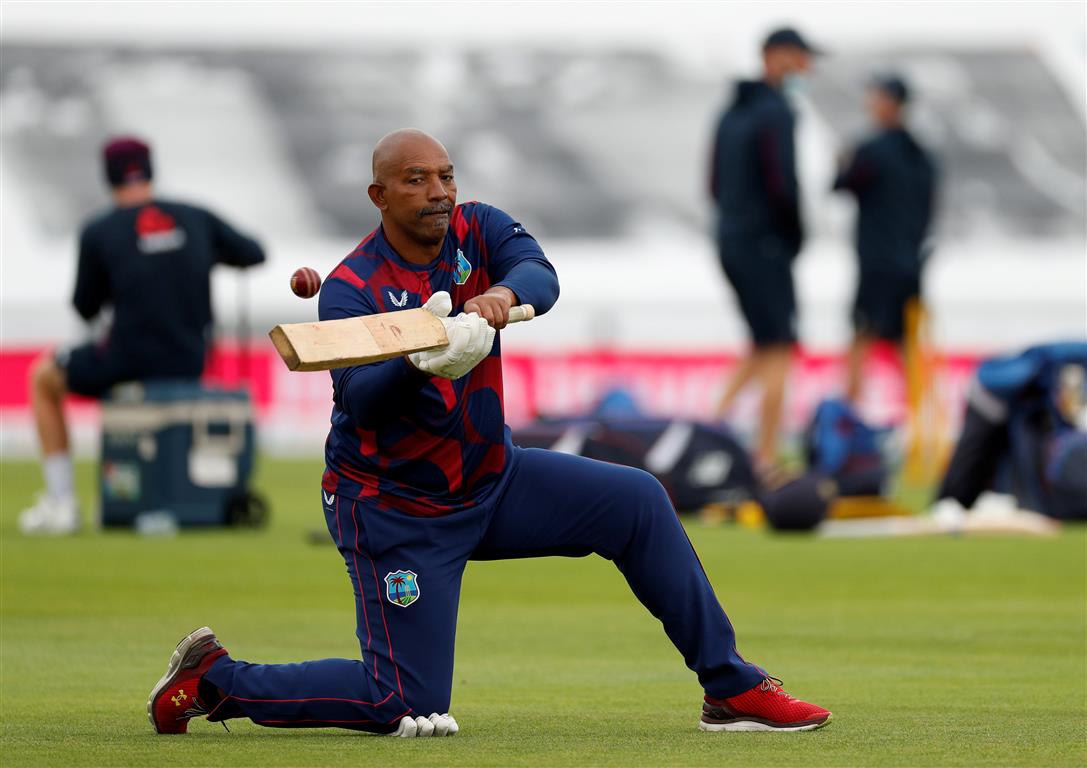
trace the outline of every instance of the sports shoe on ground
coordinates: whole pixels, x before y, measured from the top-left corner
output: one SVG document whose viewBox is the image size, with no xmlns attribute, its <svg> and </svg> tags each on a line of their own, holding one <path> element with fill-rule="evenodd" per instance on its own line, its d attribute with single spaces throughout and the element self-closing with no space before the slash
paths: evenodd
<svg viewBox="0 0 1087 768">
<path fill-rule="evenodd" d="M 34 506 L 23 511 L 20 515 L 18 523 L 20 531 L 25 535 L 66 535 L 75 533 L 79 530 L 81 522 L 78 504 L 74 499 L 57 499 L 42 493 Z"/>
<path fill-rule="evenodd" d="M 705 697 L 699 729 L 703 731 L 767 731 L 790 732 L 815 730 L 827 724 L 832 719 L 832 713 L 820 707 L 794 698 L 781 688 L 781 681 L 767 676 L 761 684 L 741 694 L 725 699 Z"/>
<path fill-rule="evenodd" d="M 943 498 L 934 503 L 929 512 L 931 518 L 938 526 L 942 530 L 949 532 L 957 532 L 961 530 L 968 516 L 967 512 L 957 500 L 950 498 Z"/>
<path fill-rule="evenodd" d="M 202 677 L 216 660 L 227 653 L 210 628 L 203 627 L 191 633 L 180 641 L 171 657 L 166 672 L 153 689 L 147 703 L 148 718 L 158 733 L 186 733 L 189 719 L 194 717 L 208 715 L 210 702 L 202 702 L 199 697 L 199 684 Z"/>
</svg>

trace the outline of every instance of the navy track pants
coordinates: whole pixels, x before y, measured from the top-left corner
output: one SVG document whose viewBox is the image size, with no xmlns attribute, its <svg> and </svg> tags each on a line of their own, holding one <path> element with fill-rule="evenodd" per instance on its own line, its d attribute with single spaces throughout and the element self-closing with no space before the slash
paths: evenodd
<svg viewBox="0 0 1087 768">
<path fill-rule="evenodd" d="M 462 576 L 468 561 L 550 556 L 579 557 L 594 553 L 614 561 L 636 596 L 657 619 L 709 695 L 722 699 L 752 688 L 762 680 L 764 672 L 741 658 L 736 650 L 734 632 L 662 486 L 653 476 L 640 470 L 544 450 L 515 448 L 506 477 L 487 504 L 446 517 L 421 518 L 376 508 L 365 501 L 323 495 L 327 525 L 344 559 L 354 589 L 362 660 L 330 659 L 293 664 L 251 664 L 223 656 L 204 677 L 228 695 L 208 719 L 247 717 L 262 725 L 285 727 L 336 726 L 378 732 L 390 732 L 403 716 L 449 712 L 453 671 L 455 633 Z"/>
</svg>

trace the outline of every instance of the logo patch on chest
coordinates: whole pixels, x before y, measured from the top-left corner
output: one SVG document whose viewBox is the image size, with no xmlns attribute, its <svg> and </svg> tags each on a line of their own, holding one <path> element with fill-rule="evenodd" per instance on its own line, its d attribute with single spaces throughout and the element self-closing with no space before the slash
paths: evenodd
<svg viewBox="0 0 1087 768">
<path fill-rule="evenodd" d="M 387 597 L 392 604 L 402 607 L 408 607 L 420 598 L 420 592 L 417 574 L 409 570 L 399 570 L 388 573 L 385 578 Z"/>
<path fill-rule="evenodd" d="M 146 254 L 153 254 L 178 250 L 185 245 L 185 231 L 177 226 L 174 218 L 153 205 L 149 205 L 140 210 L 137 216 L 135 227 L 137 236 L 137 245 L 140 251 Z"/>
<path fill-rule="evenodd" d="M 399 299 L 394 295 L 392 291 L 387 291 L 387 294 L 391 303 L 398 307 L 404 307 L 407 303 L 409 295 L 406 289 L 402 291 Z"/>
<path fill-rule="evenodd" d="M 456 259 L 454 274 L 454 282 L 458 285 L 464 285 L 472 272 L 472 265 L 464 255 L 461 249 L 458 249 Z"/>
</svg>

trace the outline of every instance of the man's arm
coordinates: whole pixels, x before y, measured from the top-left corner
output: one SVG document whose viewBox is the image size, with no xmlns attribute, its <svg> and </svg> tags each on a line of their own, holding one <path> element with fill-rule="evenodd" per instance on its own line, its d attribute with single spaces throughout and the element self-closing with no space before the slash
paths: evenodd
<svg viewBox="0 0 1087 768">
<path fill-rule="evenodd" d="M 939 170 L 933 158 L 922 151 L 922 155 L 925 171 L 925 183 L 922 195 L 922 212 L 924 224 L 924 235 L 932 231 L 938 198 Z"/>
<path fill-rule="evenodd" d="M 871 152 L 867 145 L 862 145 L 842 164 L 833 184 L 833 189 L 837 191 L 850 191 L 859 196 L 876 177 L 876 166 L 871 156 Z"/>
<path fill-rule="evenodd" d="M 216 256 L 216 262 L 237 267 L 248 267 L 262 263 L 265 259 L 265 253 L 257 241 L 238 232 L 211 212 L 206 212 L 211 227 Z"/>
<path fill-rule="evenodd" d="M 497 329 L 504 327 L 507 321 L 509 308 L 517 304 L 531 304 L 537 316 L 546 312 L 556 303 L 559 293 L 558 277 L 539 244 L 522 226 L 503 211 L 489 206 L 478 205 L 474 214 L 480 218 L 481 231 L 489 253 L 488 272 L 494 283 L 483 295 L 466 303 L 465 312 L 476 311 Z"/>
<path fill-rule="evenodd" d="M 720 204 L 721 193 L 720 188 L 720 180 L 723 175 L 719 170 L 719 165 L 722 161 L 724 154 L 721 150 L 721 145 L 723 141 L 724 115 L 722 115 L 718 122 L 711 148 L 710 167 L 710 171 L 708 183 L 710 196 L 714 203 Z"/>
<path fill-rule="evenodd" d="M 84 229 L 80 236 L 80 240 L 76 281 L 73 298 L 73 303 L 77 311 L 84 320 L 90 320 L 99 312 L 110 296 L 108 275 L 100 259 L 88 229 Z"/>
<path fill-rule="evenodd" d="M 804 236 L 800 210 L 799 191 L 795 165 L 794 125 L 791 116 L 784 110 L 767 114 L 758 135 L 758 153 L 767 195 L 776 228 L 798 252 L 802 244 Z"/>
<path fill-rule="evenodd" d="M 401 414 L 408 402 L 430 378 L 410 364 L 406 357 L 399 357 L 378 363 L 331 370 L 334 402 L 358 427 L 370 429 Z M 323 321 L 376 314 L 377 310 L 369 296 L 360 289 L 336 277 L 334 272 L 325 282 L 319 295 L 319 319 Z M 345 264 L 337 269 L 349 269 Z"/>
</svg>

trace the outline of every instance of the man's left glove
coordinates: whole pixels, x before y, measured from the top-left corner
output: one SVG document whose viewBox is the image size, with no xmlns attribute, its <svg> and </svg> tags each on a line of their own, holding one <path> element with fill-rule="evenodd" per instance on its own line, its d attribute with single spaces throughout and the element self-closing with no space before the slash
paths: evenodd
<svg viewBox="0 0 1087 768">
<path fill-rule="evenodd" d="M 443 319 L 449 341 L 447 346 L 440 349 L 415 353 L 408 356 L 411 364 L 423 372 L 453 380 L 460 378 L 465 375 L 490 353 L 495 337 L 495 329 L 476 313 L 461 314 L 451 319 L 446 317 L 452 308 L 446 292 L 440 292 L 427 301 L 424 308 Z"/>
</svg>

